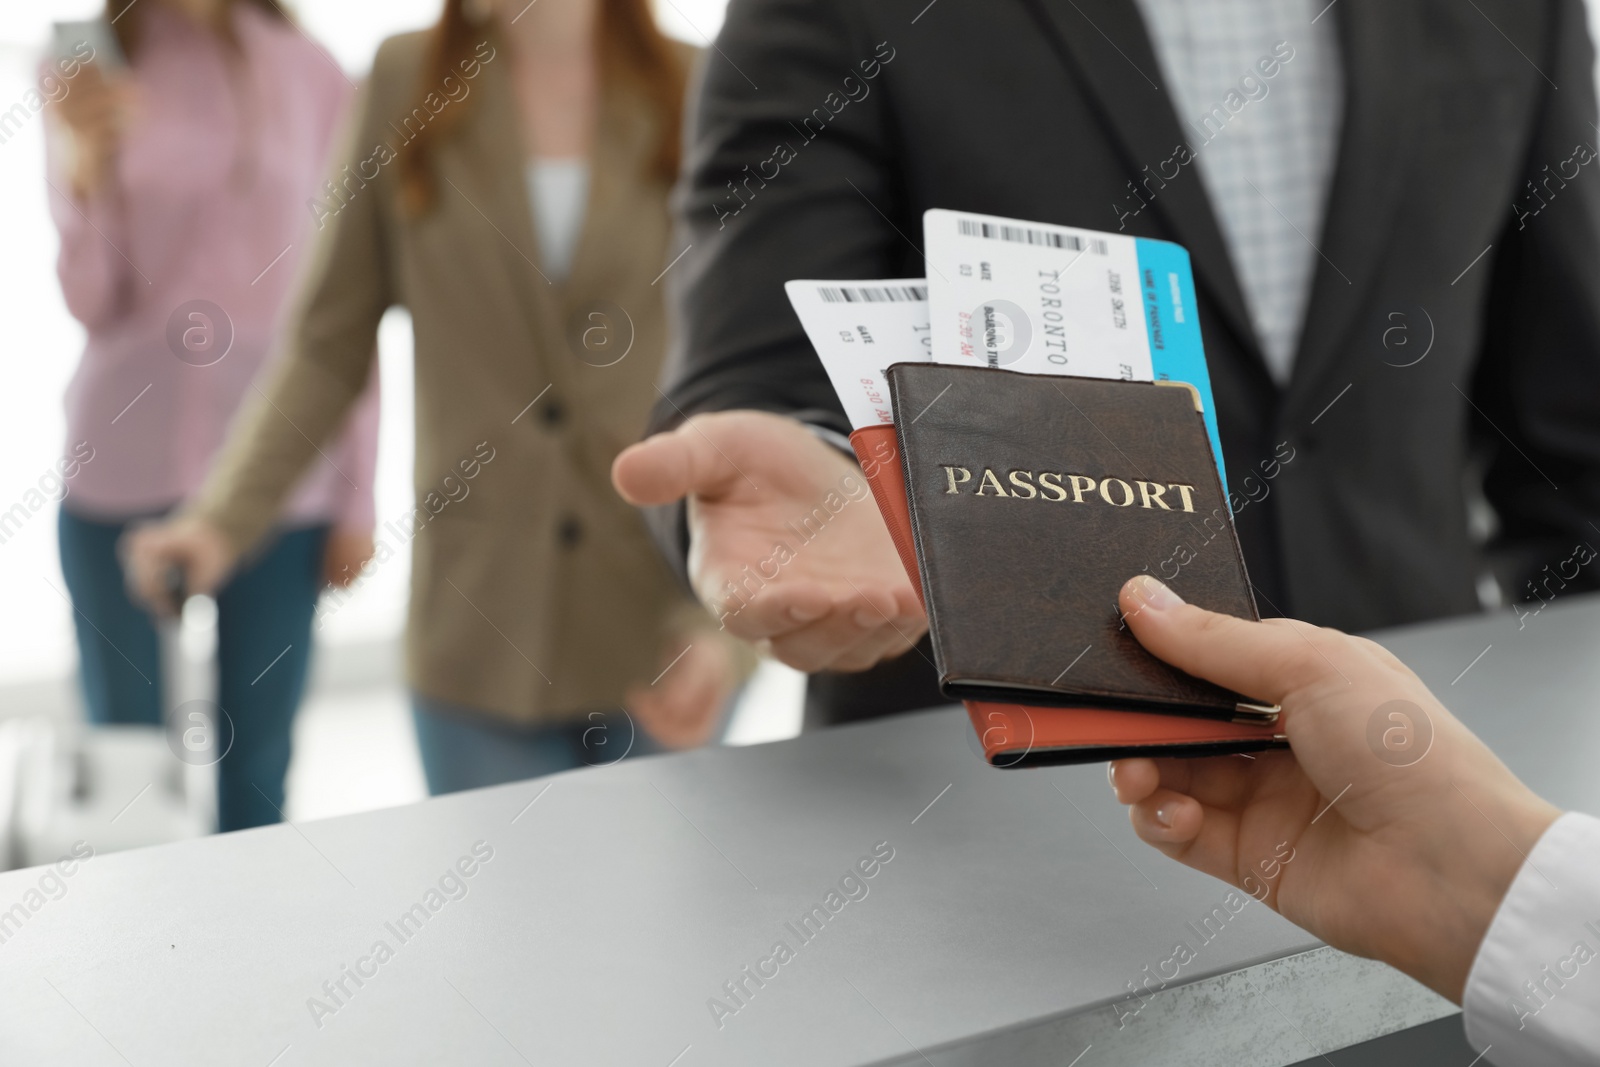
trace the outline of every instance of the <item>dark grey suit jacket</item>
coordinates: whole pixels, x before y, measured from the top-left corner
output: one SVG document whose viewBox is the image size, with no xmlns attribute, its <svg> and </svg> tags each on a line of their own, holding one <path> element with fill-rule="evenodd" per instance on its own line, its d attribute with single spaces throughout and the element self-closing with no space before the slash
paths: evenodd
<svg viewBox="0 0 1600 1067">
<path fill-rule="evenodd" d="M 1177 117 L 1134 0 L 735 0 L 697 88 L 677 247 L 693 246 L 669 275 L 678 327 L 652 429 L 668 427 L 688 413 L 734 408 L 768 408 L 848 431 L 833 392 L 783 293 L 785 279 L 923 276 L 921 212 L 934 206 L 1173 239 L 1190 249 L 1231 488 L 1246 502 L 1235 519 L 1261 608 L 1353 631 L 1478 610 L 1482 577 L 1496 561 L 1510 599 L 1591 586 L 1600 562 L 1571 572 L 1578 542 L 1600 547 L 1600 171 L 1591 49 L 1581 0 L 1340 0 L 1324 15 L 1340 25 L 1347 97 L 1337 168 L 1318 248 L 1317 274 L 1291 381 L 1281 390 L 1267 374 L 1220 231 L 1195 167 L 1173 161 L 1204 137 Z M 1481 486 L 1499 519 L 1486 551 L 1469 524 L 1469 500 Z M 671 557 L 683 560 L 681 510 L 653 516 Z M 1266 480 L 1263 465 L 1293 455 Z"/>
</svg>

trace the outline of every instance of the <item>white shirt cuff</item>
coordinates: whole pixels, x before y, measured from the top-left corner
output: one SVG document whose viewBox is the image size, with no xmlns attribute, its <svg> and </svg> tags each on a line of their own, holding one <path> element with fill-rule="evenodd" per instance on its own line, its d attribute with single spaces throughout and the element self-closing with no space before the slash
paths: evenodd
<svg viewBox="0 0 1600 1067">
<path fill-rule="evenodd" d="M 1549 827 L 1527 858 L 1495 916 L 1473 962 L 1463 998 L 1467 1040 L 1491 1062 L 1502 1067 L 1576 1067 L 1600 1063 L 1600 818 L 1568 812 Z"/>
</svg>

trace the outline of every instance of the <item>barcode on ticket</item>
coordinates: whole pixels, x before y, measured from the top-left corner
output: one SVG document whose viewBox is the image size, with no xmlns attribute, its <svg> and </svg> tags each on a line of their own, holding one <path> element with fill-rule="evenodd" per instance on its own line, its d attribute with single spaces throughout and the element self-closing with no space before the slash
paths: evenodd
<svg viewBox="0 0 1600 1067">
<path fill-rule="evenodd" d="M 867 287 L 818 287 L 818 293 L 825 303 L 871 303 L 922 302 L 928 299 L 927 288 L 920 286 L 871 286 Z"/>
<path fill-rule="evenodd" d="M 1097 255 L 1107 255 L 1108 249 L 1105 240 L 1096 238 L 1088 239 L 1079 236 L 1026 227 L 958 219 L 959 233 L 964 236 L 976 236 L 1010 242 L 1051 247 L 1077 252 L 1088 251 Z"/>
</svg>

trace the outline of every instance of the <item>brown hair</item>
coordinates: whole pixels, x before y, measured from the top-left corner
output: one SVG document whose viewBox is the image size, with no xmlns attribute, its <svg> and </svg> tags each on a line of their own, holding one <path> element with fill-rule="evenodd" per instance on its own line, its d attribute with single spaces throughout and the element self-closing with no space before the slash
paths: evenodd
<svg viewBox="0 0 1600 1067">
<path fill-rule="evenodd" d="M 103 17 L 109 24 L 125 56 L 132 61 L 140 45 L 146 15 L 154 6 L 148 1 L 142 4 L 137 0 L 106 0 Z M 276 0 L 225 0 L 230 17 L 233 8 L 247 5 L 286 22 L 290 21 L 289 16 Z M 221 34 L 231 44 L 238 44 L 232 38 L 232 17 L 221 20 Z"/>
<path fill-rule="evenodd" d="M 657 142 L 650 166 L 653 173 L 669 182 L 676 177 L 680 160 L 680 133 L 687 72 L 674 46 L 656 24 L 648 0 L 600 0 L 596 36 L 602 85 L 629 84 L 644 93 L 654 105 L 657 121 Z M 473 58 L 484 31 L 466 15 L 464 0 L 446 0 L 442 16 L 432 29 L 418 91 L 421 99 Z M 436 191 L 431 162 L 432 150 L 461 120 L 466 99 L 442 112 L 400 151 L 398 163 L 402 205 L 409 214 L 420 215 L 431 209 Z"/>
</svg>

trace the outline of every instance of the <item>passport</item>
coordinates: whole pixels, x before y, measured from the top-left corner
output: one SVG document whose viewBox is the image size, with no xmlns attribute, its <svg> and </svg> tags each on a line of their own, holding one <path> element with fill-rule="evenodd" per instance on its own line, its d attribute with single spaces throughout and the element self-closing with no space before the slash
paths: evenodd
<svg viewBox="0 0 1600 1067">
<path fill-rule="evenodd" d="M 1270 725 L 1232 723 L 1202 718 L 1103 708 L 1049 707 L 969 701 L 964 704 L 986 762 L 1001 769 L 1094 762 L 1133 756 L 1189 757 L 1241 754 L 1285 746 L 1286 740 Z M 919 599 L 923 599 L 897 438 L 893 424 L 884 423 L 858 428 L 849 437 L 899 556 Z"/>
<path fill-rule="evenodd" d="M 896 542 L 908 539 L 914 552 L 941 689 L 976 715 L 998 706 L 1059 707 L 1218 720 L 1233 726 L 1270 727 L 1278 710 L 1184 673 L 1147 653 L 1125 625 L 1115 598 L 1125 581 L 1139 572 L 1157 574 L 1190 604 L 1253 620 L 1259 618 L 1195 389 L 1186 385 L 1029 374 L 997 368 L 899 362 L 886 370 L 907 513 Z M 1037 731 L 1037 718 L 1018 720 L 1013 711 L 1006 732 L 1016 738 Z M 1271 731 L 1242 735 L 1271 743 Z M 1243 740 L 1226 731 L 1222 742 Z"/>
</svg>

